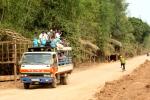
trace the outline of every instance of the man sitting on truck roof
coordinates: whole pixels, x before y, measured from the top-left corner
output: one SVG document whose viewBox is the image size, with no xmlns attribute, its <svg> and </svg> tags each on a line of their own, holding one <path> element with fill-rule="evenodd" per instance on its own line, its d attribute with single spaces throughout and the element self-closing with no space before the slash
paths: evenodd
<svg viewBox="0 0 150 100">
<path fill-rule="evenodd" d="M 41 47 L 45 46 L 48 39 L 48 36 L 43 30 L 39 36 L 39 38 L 41 45 Z"/>
<path fill-rule="evenodd" d="M 37 32 L 34 33 L 33 43 L 33 47 L 38 47 L 38 42 L 39 40 L 38 39 Z"/>
</svg>

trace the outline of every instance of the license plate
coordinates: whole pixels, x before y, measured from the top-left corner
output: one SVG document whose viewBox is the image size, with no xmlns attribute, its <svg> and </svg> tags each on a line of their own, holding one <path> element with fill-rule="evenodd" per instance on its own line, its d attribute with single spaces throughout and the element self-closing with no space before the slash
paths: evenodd
<svg viewBox="0 0 150 100">
<path fill-rule="evenodd" d="M 39 79 L 30 79 L 33 81 L 39 81 Z"/>
</svg>

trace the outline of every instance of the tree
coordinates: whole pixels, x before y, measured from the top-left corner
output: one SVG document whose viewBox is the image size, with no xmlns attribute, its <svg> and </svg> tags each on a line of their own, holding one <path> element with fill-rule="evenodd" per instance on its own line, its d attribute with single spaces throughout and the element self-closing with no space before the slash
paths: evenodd
<svg viewBox="0 0 150 100">
<path fill-rule="evenodd" d="M 97 45 L 103 57 L 108 56 L 115 52 L 115 45 L 109 41 L 113 40 L 117 43 L 122 44 L 122 52 L 133 54 L 137 50 L 140 48 L 149 48 L 148 43 L 149 39 L 148 39 L 150 31 L 150 27 L 148 24 L 137 18 L 128 18 L 126 15 L 126 11 L 128 4 L 123 0 L 67 0 L 0 0 L 0 27 L 7 28 L 15 30 L 19 32 L 23 35 L 27 37 L 32 37 L 34 30 L 39 32 L 42 30 L 48 31 L 51 28 L 55 29 L 59 29 L 63 31 L 63 35 L 67 40 L 73 48 L 73 55 L 77 57 L 80 62 L 80 59 L 85 58 L 82 53 L 86 53 L 89 56 L 93 56 L 93 49 L 89 47 L 84 46 L 79 40 L 80 39 L 92 44 Z"/>
</svg>

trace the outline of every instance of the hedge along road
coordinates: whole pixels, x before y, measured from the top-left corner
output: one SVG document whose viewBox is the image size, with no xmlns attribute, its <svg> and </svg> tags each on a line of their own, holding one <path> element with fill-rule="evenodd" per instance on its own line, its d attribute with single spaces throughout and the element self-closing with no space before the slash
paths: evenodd
<svg viewBox="0 0 150 100">
<path fill-rule="evenodd" d="M 0 92 L 0 100 L 87 100 L 91 98 L 92 98 L 96 91 L 98 89 L 103 87 L 105 82 L 108 81 L 110 81 L 118 79 L 122 76 L 130 73 L 141 64 L 145 62 L 146 59 L 150 60 L 150 57 L 145 56 L 147 55 L 141 55 L 143 56 L 138 56 L 131 59 L 128 59 L 126 62 L 126 70 L 128 71 L 122 72 L 120 66 L 120 62 L 106 63 L 108 64 L 93 65 L 92 68 L 86 69 L 88 70 L 77 71 L 73 72 L 70 76 L 69 84 L 67 85 L 60 85 L 56 88 L 39 88 L 26 90 L 21 88 L 15 89 L 1 89 Z"/>
</svg>

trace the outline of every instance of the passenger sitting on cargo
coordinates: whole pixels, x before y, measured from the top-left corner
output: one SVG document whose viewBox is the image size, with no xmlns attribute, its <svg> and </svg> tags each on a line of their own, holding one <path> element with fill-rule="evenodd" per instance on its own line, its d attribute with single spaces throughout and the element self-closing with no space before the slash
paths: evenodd
<svg viewBox="0 0 150 100">
<path fill-rule="evenodd" d="M 45 46 L 48 39 L 48 35 L 43 31 L 39 36 L 40 43 L 41 45 L 40 44 L 41 47 Z"/>
<path fill-rule="evenodd" d="M 61 44 L 65 47 L 69 46 L 68 45 L 68 44 L 65 38 L 61 37 Z"/>
<path fill-rule="evenodd" d="M 52 39 L 50 45 L 52 48 L 62 49 L 64 47 L 61 43 L 60 37 L 59 37 Z"/>
<path fill-rule="evenodd" d="M 61 38 L 59 37 L 63 34 L 62 33 L 59 29 L 58 31 L 56 29 L 55 37 L 57 38 Z"/>
<path fill-rule="evenodd" d="M 58 54 L 59 65 L 62 65 L 66 64 L 66 55 L 65 57 L 64 52 L 62 52 Z"/>
<path fill-rule="evenodd" d="M 33 43 L 33 47 L 38 47 L 38 40 L 39 42 L 37 34 L 39 33 L 35 32 L 34 34 Z"/>
<path fill-rule="evenodd" d="M 50 41 L 54 38 L 53 35 L 54 33 L 52 29 L 51 30 L 47 32 L 48 37 L 48 41 Z"/>
<path fill-rule="evenodd" d="M 60 39 L 58 38 L 54 38 L 56 39 L 52 39 L 50 45 L 52 48 L 56 48 L 58 43 L 60 43 Z"/>
</svg>

